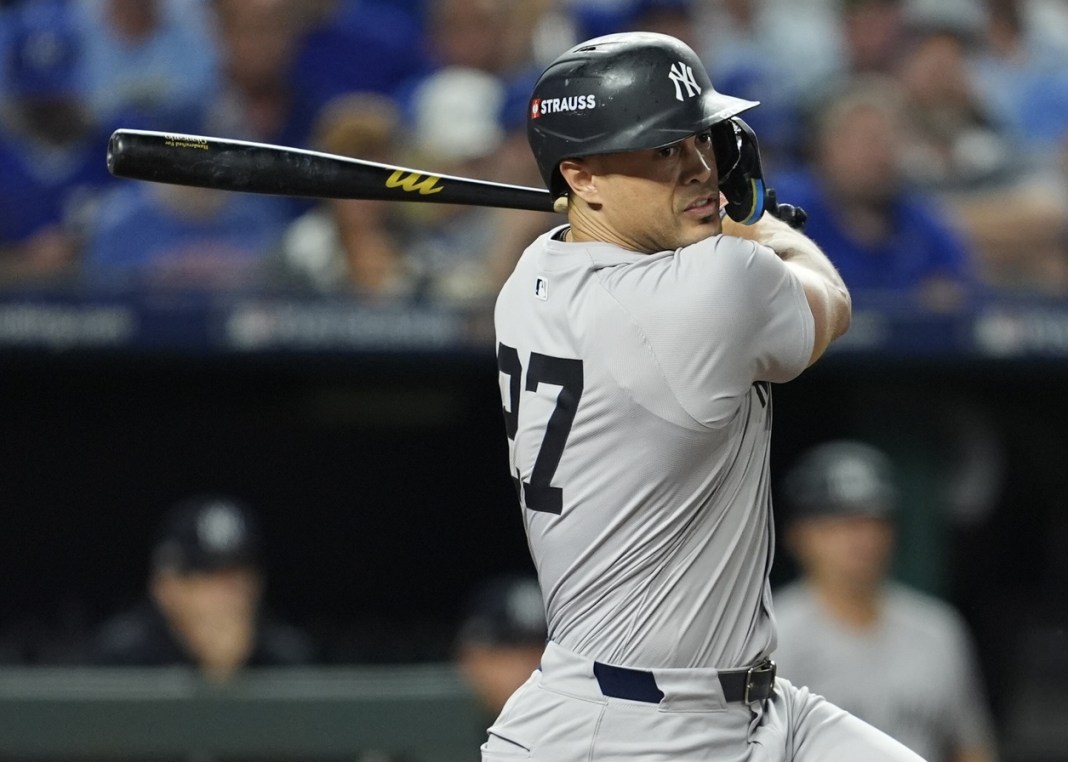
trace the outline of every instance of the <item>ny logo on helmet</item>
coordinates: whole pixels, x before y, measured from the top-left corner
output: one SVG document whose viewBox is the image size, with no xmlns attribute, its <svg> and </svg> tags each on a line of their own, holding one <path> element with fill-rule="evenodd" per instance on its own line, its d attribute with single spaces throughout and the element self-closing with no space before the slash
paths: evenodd
<svg viewBox="0 0 1068 762">
<path fill-rule="evenodd" d="M 669 79 L 674 83 L 676 92 L 676 99 L 681 101 L 694 96 L 702 92 L 702 88 L 697 84 L 692 67 L 682 62 L 678 62 L 670 67 L 669 75 Z M 683 94 L 683 86 L 686 91 L 685 97 Z"/>
</svg>

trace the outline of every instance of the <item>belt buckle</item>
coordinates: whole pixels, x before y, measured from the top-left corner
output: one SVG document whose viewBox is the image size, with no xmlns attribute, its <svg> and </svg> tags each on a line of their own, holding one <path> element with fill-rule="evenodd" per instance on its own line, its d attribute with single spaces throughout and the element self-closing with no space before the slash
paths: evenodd
<svg viewBox="0 0 1068 762">
<path fill-rule="evenodd" d="M 750 705 L 753 701 L 750 696 L 750 690 L 756 687 L 754 678 L 768 675 L 767 682 L 769 688 L 773 689 L 777 668 L 776 663 L 770 659 L 766 659 L 759 663 L 749 668 L 746 674 L 746 679 L 745 688 L 743 694 L 743 702 Z"/>
</svg>

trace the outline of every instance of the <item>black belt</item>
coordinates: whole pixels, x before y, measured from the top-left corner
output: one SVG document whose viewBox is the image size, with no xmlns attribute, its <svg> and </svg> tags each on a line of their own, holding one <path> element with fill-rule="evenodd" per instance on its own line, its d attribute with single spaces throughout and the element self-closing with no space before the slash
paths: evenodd
<svg viewBox="0 0 1068 762">
<path fill-rule="evenodd" d="M 610 665 L 594 661 L 593 670 L 602 692 L 606 696 L 658 704 L 664 697 L 664 693 L 658 686 L 653 672 Z M 776 671 L 775 661 L 765 659 L 758 664 L 746 669 L 720 670 L 717 674 L 724 698 L 728 702 L 752 703 L 766 700 L 773 694 Z"/>
</svg>

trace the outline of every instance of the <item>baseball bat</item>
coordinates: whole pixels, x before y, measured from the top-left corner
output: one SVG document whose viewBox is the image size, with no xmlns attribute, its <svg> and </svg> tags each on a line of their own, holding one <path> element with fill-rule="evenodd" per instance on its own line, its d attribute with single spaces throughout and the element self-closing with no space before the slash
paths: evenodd
<svg viewBox="0 0 1068 762">
<path fill-rule="evenodd" d="M 112 176 L 223 190 L 288 196 L 386 200 L 484 206 L 539 211 L 554 211 L 551 196 L 548 190 L 447 175 L 298 148 L 213 137 L 119 128 L 109 138 L 106 163 Z"/>
</svg>

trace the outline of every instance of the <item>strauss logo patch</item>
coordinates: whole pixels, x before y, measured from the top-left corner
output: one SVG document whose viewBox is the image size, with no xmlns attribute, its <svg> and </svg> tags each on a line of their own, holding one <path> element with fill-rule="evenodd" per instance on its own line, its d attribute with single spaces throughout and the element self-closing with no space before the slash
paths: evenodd
<svg viewBox="0 0 1068 762">
<path fill-rule="evenodd" d="M 535 119 L 548 114 L 563 112 L 577 112 L 596 108 L 597 102 L 595 93 L 559 98 L 535 98 L 531 101 L 530 118 Z"/>
</svg>

